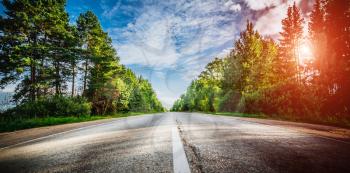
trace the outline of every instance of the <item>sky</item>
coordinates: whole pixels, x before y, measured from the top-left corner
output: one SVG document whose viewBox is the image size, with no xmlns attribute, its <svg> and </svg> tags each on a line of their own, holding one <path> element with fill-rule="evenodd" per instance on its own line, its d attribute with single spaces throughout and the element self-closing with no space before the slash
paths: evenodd
<svg viewBox="0 0 350 173">
<path fill-rule="evenodd" d="M 79 14 L 89 10 L 93 11 L 98 17 L 104 30 L 109 33 L 121 62 L 134 71 L 150 81 L 158 97 L 165 107 L 170 108 L 175 100 L 183 94 L 190 83 L 204 69 L 206 64 L 216 57 L 223 57 L 232 49 L 234 41 L 245 27 L 246 21 L 250 20 L 254 23 L 255 27 L 262 35 L 277 38 L 281 29 L 281 21 L 286 15 L 288 5 L 292 5 L 294 0 L 174 0 L 170 1 L 156 0 L 67 0 L 66 9 L 70 17 L 70 22 L 74 24 Z M 295 0 L 306 18 L 314 0 Z M 4 89 L 9 90 L 14 87 L 10 86 Z M 2 12 L 4 8 L 0 6 Z"/>
</svg>

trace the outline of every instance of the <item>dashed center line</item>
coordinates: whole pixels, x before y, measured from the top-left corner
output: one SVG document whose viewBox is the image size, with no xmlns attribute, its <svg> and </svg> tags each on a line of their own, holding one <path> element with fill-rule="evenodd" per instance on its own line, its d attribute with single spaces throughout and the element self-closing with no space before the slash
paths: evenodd
<svg viewBox="0 0 350 173">
<path fill-rule="evenodd" d="M 175 125 L 172 129 L 172 137 L 173 155 L 173 163 L 174 173 L 190 173 L 190 169 L 189 166 L 184 149 L 179 133 L 178 129 Z"/>
</svg>

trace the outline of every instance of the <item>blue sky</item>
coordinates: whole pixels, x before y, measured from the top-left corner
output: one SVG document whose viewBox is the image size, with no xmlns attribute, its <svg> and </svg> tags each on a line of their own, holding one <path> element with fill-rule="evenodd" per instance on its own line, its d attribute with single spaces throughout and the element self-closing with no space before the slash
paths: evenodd
<svg viewBox="0 0 350 173">
<path fill-rule="evenodd" d="M 203 69 L 207 63 L 216 57 L 224 57 L 231 48 L 240 31 L 244 29 L 246 20 L 252 20 L 255 24 L 255 28 L 264 35 L 268 36 L 277 37 L 278 33 L 281 29 L 281 19 L 285 17 L 287 7 L 295 1 L 289 0 L 177 0 L 172 1 L 142 0 L 67 0 L 66 9 L 70 16 L 70 21 L 73 25 L 80 13 L 90 10 L 94 12 L 98 17 L 105 31 L 107 31 L 113 40 L 113 44 L 117 51 L 122 63 L 149 80 L 163 104 L 169 108 L 178 97 L 183 94 L 190 83 Z M 306 14 L 312 2 L 308 0 L 296 0 L 298 4 Z"/>
</svg>

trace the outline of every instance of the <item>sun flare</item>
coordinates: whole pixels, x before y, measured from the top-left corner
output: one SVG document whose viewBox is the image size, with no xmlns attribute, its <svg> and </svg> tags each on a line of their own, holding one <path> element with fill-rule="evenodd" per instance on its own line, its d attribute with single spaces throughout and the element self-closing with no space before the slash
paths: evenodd
<svg viewBox="0 0 350 173">
<path fill-rule="evenodd" d="M 306 42 L 303 42 L 299 47 L 299 58 L 301 63 L 305 63 L 313 59 L 313 54 L 312 49 L 310 43 Z"/>
</svg>

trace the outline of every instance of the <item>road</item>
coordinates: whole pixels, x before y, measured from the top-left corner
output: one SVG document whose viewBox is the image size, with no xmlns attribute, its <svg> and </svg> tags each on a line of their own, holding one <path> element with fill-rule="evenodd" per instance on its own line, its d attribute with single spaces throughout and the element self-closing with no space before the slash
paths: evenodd
<svg viewBox="0 0 350 173">
<path fill-rule="evenodd" d="M 53 133 L 46 133 L 40 134 L 43 128 L 30 129 L 12 133 L 0 134 L 0 173 L 11 172 L 227 172 L 248 173 L 260 172 L 321 173 L 350 172 L 350 141 L 348 136 L 335 135 L 330 131 L 331 127 L 273 121 L 217 116 L 195 113 L 161 113 L 117 119 L 113 119 L 64 130 L 67 125 L 54 126 L 49 129 Z M 31 134 L 37 135 L 28 139 Z M 340 131 L 334 127 L 335 131 Z"/>
</svg>

